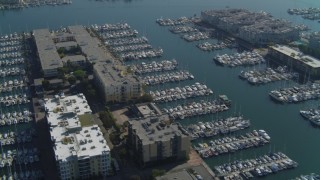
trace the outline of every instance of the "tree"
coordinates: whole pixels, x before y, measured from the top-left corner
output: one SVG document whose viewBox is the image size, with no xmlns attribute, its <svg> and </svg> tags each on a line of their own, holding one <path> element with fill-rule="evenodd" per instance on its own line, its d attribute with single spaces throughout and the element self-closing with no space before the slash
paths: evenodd
<svg viewBox="0 0 320 180">
<path fill-rule="evenodd" d="M 69 76 L 68 81 L 71 85 L 75 84 L 77 79 L 73 76 Z"/>
<path fill-rule="evenodd" d="M 82 70 L 77 70 L 75 71 L 74 71 L 73 75 L 78 79 L 81 81 L 82 80 L 86 77 L 86 72 Z"/>
<path fill-rule="evenodd" d="M 50 87 L 50 82 L 47 80 L 43 80 L 42 83 L 43 88 L 46 90 L 48 90 Z"/>
<path fill-rule="evenodd" d="M 152 172 L 152 179 L 155 179 L 156 177 L 164 175 L 166 172 L 165 170 L 159 169 L 153 169 Z"/>
</svg>

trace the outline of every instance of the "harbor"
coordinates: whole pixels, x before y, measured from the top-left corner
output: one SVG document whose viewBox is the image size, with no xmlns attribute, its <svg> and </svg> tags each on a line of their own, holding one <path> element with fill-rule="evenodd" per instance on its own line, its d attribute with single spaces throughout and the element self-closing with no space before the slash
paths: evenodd
<svg viewBox="0 0 320 180">
<path fill-rule="evenodd" d="M 26 67 L 28 63 L 28 59 L 27 55 L 28 47 L 25 40 L 30 37 L 30 34 L 25 33 L 21 34 L 14 33 L 9 35 L 1 36 L 0 41 L 0 93 L 0 106 L 1 110 L 0 115 L 0 134 L 1 150 L 0 167 L 1 171 L 0 176 L 3 179 L 39 179 L 43 178 L 43 174 L 39 167 L 39 156 L 37 148 L 34 147 L 34 138 L 37 134 L 34 128 L 34 115 L 31 111 L 30 102 L 30 96 L 29 81 L 27 76 Z"/>
<path fill-rule="evenodd" d="M 186 17 L 179 17 L 181 18 L 174 19 L 166 18 L 168 19 L 162 18 L 160 18 L 156 20 L 156 24 L 157 23 L 161 26 L 173 26 L 182 25 L 186 24 L 190 22 L 190 19 Z"/>
<path fill-rule="evenodd" d="M 318 127 L 320 127 L 320 108 L 309 108 L 311 109 L 304 110 L 300 110 L 300 112 L 301 116 L 308 120 L 314 125 Z"/>
<path fill-rule="evenodd" d="M 214 170 L 217 172 L 219 177 L 226 179 L 248 179 L 256 177 L 260 177 L 272 174 L 281 171 L 294 168 L 298 166 L 298 163 L 289 158 L 288 156 L 281 152 L 274 152 L 276 153 L 265 154 L 267 155 L 260 156 L 254 159 L 240 160 L 235 161 L 231 163 L 227 163 L 219 166 L 215 166 Z"/>
<path fill-rule="evenodd" d="M 196 102 L 196 101 L 185 104 L 182 104 L 172 108 L 163 108 L 163 112 L 169 115 L 171 119 L 177 120 L 181 119 L 182 120 L 189 117 L 200 116 L 208 114 L 212 114 L 225 111 L 229 109 L 228 106 L 223 103 L 216 100 L 210 101 L 204 100 L 200 100 L 202 101 Z"/>
<path fill-rule="evenodd" d="M 213 94 L 213 91 L 204 84 L 201 84 L 197 82 L 197 83 L 194 84 L 189 86 L 181 87 L 183 88 L 177 87 L 163 90 L 151 91 L 149 93 L 155 102 L 159 102 L 157 103 L 163 102 L 167 102 L 176 101 L 181 99 L 185 99 L 197 97 L 202 96 L 207 96 Z"/>
<path fill-rule="evenodd" d="M 236 53 L 232 55 L 225 54 L 221 55 L 218 55 L 213 58 L 216 63 L 222 65 L 226 65 L 230 67 L 254 65 L 265 63 L 265 59 L 259 54 L 257 52 L 251 51 L 253 52 L 245 51 L 241 53 Z"/>
<path fill-rule="evenodd" d="M 172 35 L 165 27 L 161 27 L 153 21 L 159 17 L 164 16 L 173 19 L 185 15 L 192 15 L 206 9 L 223 9 L 227 7 L 233 8 L 247 8 L 251 11 L 259 12 L 262 10 L 273 15 L 277 18 L 286 19 L 295 23 L 304 23 L 314 30 L 319 29 L 317 21 L 304 20 L 296 16 L 291 16 L 286 13 L 288 7 L 296 8 L 317 7 L 317 1 L 299 1 L 293 3 L 289 0 L 279 3 L 273 0 L 256 3 L 248 0 L 224 2 L 212 1 L 198 3 L 190 0 L 184 1 L 177 0 L 170 7 L 164 2 L 156 2 L 134 1 L 127 2 L 117 1 L 113 2 L 103 1 L 73 1 L 72 5 L 68 6 L 55 7 L 47 6 L 39 8 L 34 12 L 34 7 L 17 12 L 6 12 L 0 21 L 4 24 L 1 29 L 1 33 L 7 33 L 23 31 L 28 33 L 32 29 L 41 27 L 58 28 L 62 25 L 76 24 L 105 23 L 105 16 L 109 23 L 118 22 L 127 22 L 139 31 L 142 36 L 147 35 L 150 44 L 155 47 L 162 47 L 166 53 L 162 59 L 176 58 L 179 64 L 195 76 L 195 81 L 204 82 L 218 94 L 226 93 L 233 103 L 229 111 L 220 113 L 216 116 L 228 116 L 230 112 L 239 111 L 251 120 L 252 128 L 265 129 L 271 136 L 273 149 L 284 152 L 299 163 L 299 168 L 264 177 L 264 179 L 290 179 L 311 172 L 319 174 L 318 161 L 315 155 L 319 149 L 319 143 L 316 139 L 320 129 L 310 127 L 308 121 L 303 121 L 298 111 L 316 105 L 316 101 L 307 101 L 297 104 L 283 106 L 272 102 L 266 94 L 273 89 L 279 89 L 291 86 L 294 82 L 290 81 L 270 83 L 263 86 L 252 87 L 239 80 L 238 76 L 242 70 L 246 71 L 250 69 L 241 67 L 230 69 L 215 65 L 212 60 L 213 56 L 224 54 L 233 54 L 234 50 L 226 49 L 204 53 L 194 47 L 197 43 L 186 43 L 177 36 Z M 204 160 L 212 170 L 217 165 L 236 159 L 250 159 L 267 152 L 269 148 L 265 146 L 257 149 L 250 149 L 225 156 L 221 156 Z M 185 118 L 182 122 L 186 125 L 190 123 L 196 123 L 197 119 L 204 122 L 213 120 L 212 115 L 192 118 Z M 165 88 L 175 87 L 179 83 L 165 83 Z M 16 106 L 3 107 L 4 111 L 19 108 Z M 166 108 L 175 107 L 175 102 L 166 104 Z M 84 15 L 82 10 L 88 8 L 89 15 Z M 278 127 L 287 127 L 290 126 L 289 130 L 284 133 L 283 129 Z M 34 17 L 39 17 L 37 21 L 27 22 Z M 150 61 L 160 62 L 161 58 L 155 58 Z M 256 69 L 265 67 L 263 64 L 255 67 Z M 133 16 L 124 15 L 123 11 L 127 12 Z M 22 104 L 19 109 L 23 110 L 26 106 Z M 158 75 L 157 71 L 149 75 Z M 131 61 L 129 64 L 142 61 Z M 182 87 L 187 82 L 181 82 Z M 280 4 L 275 8 L 274 3 Z M 131 38 L 124 38 L 123 42 Z M 246 3 L 251 5 L 244 7 Z M 39 16 L 40 10 L 43 16 Z M 148 12 L 151 16 L 145 16 Z M 52 17 L 52 13 L 57 15 Z"/>
<path fill-rule="evenodd" d="M 275 69 L 269 67 L 265 69 L 261 70 L 257 70 L 241 71 L 239 75 L 239 78 L 246 80 L 249 83 L 253 85 L 256 85 L 265 84 L 278 81 L 282 81 L 282 80 L 286 81 L 291 80 L 298 79 L 298 73 L 290 72 L 286 66 L 278 66 L 277 68 L 273 68 Z"/>
<path fill-rule="evenodd" d="M 249 128 L 250 124 L 250 120 L 248 119 L 243 118 L 243 116 L 231 116 L 233 117 L 228 117 L 223 119 L 219 119 L 212 121 L 203 122 L 199 121 L 198 123 L 194 124 L 190 124 L 185 127 L 186 131 L 191 135 L 192 139 L 193 140 L 195 140 L 201 138 L 209 138 L 218 135 L 222 134 L 226 134 Z"/>
<path fill-rule="evenodd" d="M 283 103 L 296 103 L 310 100 L 314 99 L 318 99 L 320 96 L 320 84 L 318 83 L 307 83 L 307 84 L 295 86 L 288 88 L 284 88 L 277 90 L 272 90 L 269 94 L 272 99 L 278 102 Z"/>
<path fill-rule="evenodd" d="M 231 136 L 220 138 L 221 139 L 212 140 L 209 142 L 209 146 L 207 143 L 200 143 L 194 148 L 199 154 L 202 158 L 209 158 L 220 155 L 230 153 L 250 148 L 262 146 L 267 144 L 270 143 L 270 136 L 263 130 L 253 130 L 252 132 L 246 133 L 246 134 L 233 137 Z"/>
<path fill-rule="evenodd" d="M 133 29 L 126 23 L 119 23 L 115 24 L 93 25 L 92 24 L 91 29 L 92 27 L 103 40 L 106 46 L 110 48 L 111 52 L 120 57 L 124 61 L 144 59 L 148 59 L 162 56 L 163 52 L 162 48 L 153 48 L 149 43 L 148 45 L 148 40 L 144 37 L 138 37 L 138 31 Z"/>
<path fill-rule="evenodd" d="M 221 50 L 227 48 L 232 48 L 236 47 L 236 44 L 232 42 L 228 41 L 222 41 L 224 42 L 219 42 L 214 44 L 207 42 L 202 43 L 198 44 L 197 45 L 198 48 L 203 51 L 210 51 Z"/>
<path fill-rule="evenodd" d="M 194 79 L 194 77 L 190 72 L 186 71 L 176 71 L 174 72 L 166 73 L 154 75 L 147 76 L 141 77 L 140 78 L 144 84 L 148 86 L 152 86 L 167 83 L 176 83 L 182 81 L 190 80 Z"/>
<path fill-rule="evenodd" d="M 312 7 L 308 8 L 296 8 L 288 9 L 287 12 L 291 15 L 298 15 L 305 19 L 312 20 L 319 20 L 320 18 L 320 8 L 317 8 Z"/>
<path fill-rule="evenodd" d="M 143 62 L 139 64 L 136 64 L 129 66 L 130 70 L 137 74 L 141 74 L 157 72 L 169 71 L 176 70 L 178 65 L 177 61 L 174 59 L 172 60 L 163 60 L 159 62 L 154 61 L 150 63 L 147 63 Z"/>
</svg>

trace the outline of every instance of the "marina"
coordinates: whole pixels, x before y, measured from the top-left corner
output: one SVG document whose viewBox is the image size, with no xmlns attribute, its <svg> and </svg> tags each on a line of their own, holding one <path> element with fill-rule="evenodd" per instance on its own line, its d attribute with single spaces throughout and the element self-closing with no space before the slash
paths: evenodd
<svg viewBox="0 0 320 180">
<path fill-rule="evenodd" d="M 314 99 L 318 99 L 320 96 L 320 84 L 318 83 L 306 83 L 308 84 L 294 86 L 294 87 L 287 88 L 283 88 L 278 90 L 272 90 L 269 94 L 272 99 L 278 102 L 285 103 L 294 103 L 311 100 Z"/>
<path fill-rule="evenodd" d="M 177 87 L 163 90 L 151 91 L 149 93 L 152 97 L 155 102 L 166 102 L 177 101 L 177 100 L 190 98 L 202 96 L 209 95 L 213 94 L 213 91 L 204 84 L 201 84 L 197 82 L 198 83 L 193 84 L 193 85 L 182 87 L 183 88 Z"/>
<path fill-rule="evenodd" d="M 170 27 L 169 31 L 175 34 L 186 33 L 195 32 L 199 31 L 199 30 L 193 27 L 189 26 L 175 26 L 171 28 Z"/>
<path fill-rule="evenodd" d="M 160 18 L 155 21 L 161 26 L 173 26 L 182 25 L 186 24 L 190 22 L 190 19 L 186 17 L 181 17 L 177 19 L 171 19 L 167 18 L 169 19 Z"/>
<path fill-rule="evenodd" d="M 194 32 L 186 34 L 185 34 L 181 36 L 182 38 L 183 39 L 189 42 L 199 41 L 201 40 L 205 40 L 210 38 L 210 34 L 207 32 Z"/>
<path fill-rule="evenodd" d="M 305 19 L 312 20 L 319 20 L 320 18 L 320 8 L 317 8 L 312 7 L 308 8 L 296 8 L 288 9 L 287 12 L 291 15 L 298 15 Z"/>
<path fill-rule="evenodd" d="M 271 153 L 266 155 L 260 156 L 254 159 L 242 160 L 238 160 L 231 163 L 227 163 L 219 166 L 215 166 L 214 170 L 217 172 L 219 177 L 226 179 L 249 179 L 255 177 L 260 177 L 264 176 L 284 170 L 294 168 L 298 166 L 298 163 L 294 161 L 284 154 L 285 153 L 279 152 L 274 152 L 276 153 Z"/>
<path fill-rule="evenodd" d="M 236 53 L 232 55 L 225 54 L 223 55 L 217 55 L 217 56 L 213 58 L 217 64 L 224 65 L 226 65 L 230 67 L 242 66 L 249 65 L 254 65 L 262 63 L 266 62 L 265 61 L 265 60 L 261 55 L 256 52 L 252 51 L 253 52 L 245 51 L 241 53 Z"/>
<path fill-rule="evenodd" d="M 277 81 L 286 80 L 297 79 L 298 77 L 298 73 L 293 73 L 289 72 L 287 67 L 285 66 L 278 66 L 278 67 L 274 69 L 269 67 L 265 69 L 261 70 L 255 70 L 245 71 L 241 71 L 239 75 L 240 78 L 245 80 L 249 83 L 253 85 L 256 85 L 265 84 Z"/>
<path fill-rule="evenodd" d="M 315 173 L 313 173 L 306 175 L 302 175 L 291 180 L 320 180 L 320 175 L 319 175 Z"/>
<path fill-rule="evenodd" d="M 160 57 L 162 56 L 163 52 L 162 48 L 153 48 L 148 42 L 147 38 L 143 37 L 138 37 L 138 31 L 133 29 L 126 23 L 118 23 L 116 24 L 105 24 L 100 26 L 98 25 L 92 25 L 91 27 L 103 40 L 107 46 L 113 53 L 125 61 L 131 60 L 135 60 L 151 58 Z"/>
<path fill-rule="evenodd" d="M 269 136 L 264 130 L 252 130 L 254 131 L 244 134 L 246 135 L 241 135 L 233 137 L 224 137 L 219 139 L 213 140 L 209 142 L 209 146 L 207 143 L 199 143 L 199 144 L 195 149 L 199 154 L 202 158 L 209 158 L 215 156 L 221 155 L 222 154 L 231 153 L 245 149 L 262 146 L 269 143 L 271 138 Z"/>
<path fill-rule="evenodd" d="M 312 109 L 304 110 L 300 110 L 300 115 L 308 120 L 314 125 L 320 127 L 320 108 L 310 108 Z"/>
<path fill-rule="evenodd" d="M 145 85 L 150 86 L 162 84 L 167 83 L 171 83 L 183 81 L 190 80 L 194 79 L 194 77 L 190 72 L 186 71 L 176 71 L 174 72 L 166 73 L 154 75 L 147 76 L 141 77 L 140 78 Z"/>
<path fill-rule="evenodd" d="M 163 112 L 167 114 L 169 114 L 170 118 L 175 119 L 173 120 L 179 119 L 183 120 L 182 119 L 190 117 L 199 116 L 208 114 L 212 114 L 228 110 L 228 106 L 221 102 L 216 100 L 210 101 L 200 100 L 202 101 L 197 102 L 193 102 L 179 105 L 173 108 L 163 108 Z"/>
<path fill-rule="evenodd" d="M 42 173 L 39 169 L 39 158 L 38 151 L 33 144 L 33 137 L 37 135 L 33 126 L 34 120 L 30 107 L 30 95 L 28 83 L 29 83 L 26 71 L 26 66 L 28 62 L 27 56 L 28 48 L 26 44 L 26 39 L 32 37 L 28 33 L 20 34 L 14 33 L 7 35 L 1 36 L 0 41 L 0 105 L 1 110 L 0 115 L 0 136 L 1 150 L 0 167 L 1 171 L 0 176 L 3 179 L 38 179 L 43 177 Z"/>
<path fill-rule="evenodd" d="M 56 6 L 67 5 L 72 4 L 72 0 L 26 0 L 22 1 L 18 1 L 18 3 L 1 4 L 0 5 L 0 10 L 9 10 L 20 9 L 32 7 L 38 7 L 47 5 L 48 6 Z"/>
<path fill-rule="evenodd" d="M 195 124 L 190 124 L 185 127 L 185 128 L 191 136 L 193 141 L 199 138 L 207 138 L 215 136 L 221 134 L 226 134 L 248 128 L 250 125 L 250 120 L 248 119 L 243 118 L 243 116 L 234 116 L 223 119 L 219 119 L 212 121 L 205 122 L 201 122 L 201 121 Z"/>
<path fill-rule="evenodd" d="M 200 50 L 205 51 L 210 51 L 221 50 L 227 48 L 232 48 L 236 47 L 236 43 L 226 40 L 224 40 L 224 41 L 213 44 L 209 42 L 206 42 L 200 43 L 196 45 Z"/>
<path fill-rule="evenodd" d="M 157 72 L 169 71 L 176 70 L 178 65 L 177 61 L 174 59 L 172 60 L 163 60 L 159 62 L 154 61 L 150 63 L 147 63 L 143 62 L 139 64 L 136 64 L 129 66 L 131 71 L 132 71 L 137 74 L 141 74 Z"/>
</svg>

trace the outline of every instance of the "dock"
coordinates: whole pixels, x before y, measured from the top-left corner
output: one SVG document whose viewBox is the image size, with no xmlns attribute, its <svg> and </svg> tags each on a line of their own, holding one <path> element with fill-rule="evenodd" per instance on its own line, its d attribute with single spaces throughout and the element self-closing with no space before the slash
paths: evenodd
<svg viewBox="0 0 320 180">
<path fill-rule="evenodd" d="M 185 128 L 191 136 L 193 141 L 199 138 L 208 138 L 221 134 L 225 134 L 230 133 L 244 129 L 249 127 L 250 125 L 250 120 L 246 119 L 242 116 L 232 116 L 224 119 L 220 119 L 207 122 L 201 122 L 201 121 L 195 124 L 191 124 L 185 127 Z"/>
<path fill-rule="evenodd" d="M 271 138 L 269 136 L 264 130 L 253 130 L 253 131 L 244 135 L 240 135 L 235 137 L 225 137 L 212 141 L 210 141 L 209 145 L 205 143 L 201 143 L 200 142 L 199 147 L 195 147 L 195 148 L 202 158 L 209 158 L 215 156 L 221 155 L 222 154 L 231 153 L 245 149 L 262 146 L 269 143 Z"/>
<path fill-rule="evenodd" d="M 240 179 L 244 178 L 247 179 L 255 177 L 259 177 L 264 176 L 284 170 L 294 168 L 298 166 L 298 163 L 292 160 L 282 152 L 275 152 L 277 153 L 272 153 L 265 155 L 259 157 L 254 159 L 242 160 L 235 161 L 231 163 L 227 163 L 219 166 L 215 166 L 214 170 L 217 172 L 217 176 L 221 178 L 228 179 Z"/>
<path fill-rule="evenodd" d="M 197 82 L 198 83 L 192 84 L 194 85 L 187 86 L 181 87 L 183 88 L 178 87 L 167 89 L 154 91 L 150 91 L 149 93 L 152 97 L 154 101 L 159 103 L 175 101 L 182 99 L 194 98 L 195 97 L 204 96 L 213 94 L 213 91 L 204 84 L 201 84 Z"/>
<path fill-rule="evenodd" d="M 229 109 L 227 105 L 217 100 L 209 101 L 202 100 L 198 102 L 193 102 L 176 106 L 177 107 L 166 109 L 168 108 L 163 108 L 163 112 L 169 114 L 169 117 L 174 120 L 179 119 L 183 119 L 187 117 L 201 116 L 204 115 L 208 114 L 212 114 L 228 110 Z"/>
<path fill-rule="evenodd" d="M 175 83 L 183 81 L 190 80 L 194 79 L 194 77 L 190 72 L 186 71 L 174 71 L 176 72 L 165 73 L 154 75 L 139 77 L 145 85 L 150 86 L 162 84 L 167 83 Z"/>
</svg>

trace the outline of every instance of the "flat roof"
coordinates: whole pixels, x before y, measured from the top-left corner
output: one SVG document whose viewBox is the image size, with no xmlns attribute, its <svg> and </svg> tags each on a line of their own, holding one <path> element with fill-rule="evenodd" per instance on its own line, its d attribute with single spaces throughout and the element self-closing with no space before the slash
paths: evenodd
<svg viewBox="0 0 320 180">
<path fill-rule="evenodd" d="M 132 125 L 132 129 L 136 130 L 136 134 L 142 142 L 144 145 L 156 143 L 154 142 L 158 141 L 169 141 L 172 137 L 176 136 L 187 137 L 188 135 L 184 133 L 179 129 L 181 129 L 178 124 L 175 123 L 169 124 L 169 118 L 167 114 L 159 116 L 148 117 L 144 119 L 139 119 L 131 120 L 128 122 Z"/>
<path fill-rule="evenodd" d="M 115 64 L 115 63 L 104 61 L 106 62 L 97 62 L 94 66 L 94 68 L 98 75 L 105 85 L 110 86 L 118 86 L 122 84 L 129 84 L 136 83 L 140 83 L 140 82 L 134 75 L 130 74 L 124 74 L 124 66 Z"/>
<path fill-rule="evenodd" d="M 90 156 L 95 156 L 100 155 L 104 152 L 108 152 L 110 150 L 105 140 L 99 127 L 95 125 L 83 127 L 80 121 L 79 116 L 86 114 L 91 114 L 92 112 L 90 108 L 84 95 L 82 93 L 77 95 L 63 97 L 59 96 L 55 96 L 55 98 L 49 99 L 45 99 L 45 108 L 47 112 L 47 119 L 50 126 L 50 130 L 51 138 L 54 142 L 54 148 L 56 160 L 69 161 L 67 160 L 73 156 L 77 156 L 79 158 L 84 158 Z"/>
<path fill-rule="evenodd" d="M 55 45 L 53 41 L 53 37 L 49 31 L 48 29 L 37 29 L 33 31 L 33 33 L 37 48 L 41 64 L 43 70 L 50 69 L 55 69 L 63 66 L 60 57 L 58 53 Z"/>
<path fill-rule="evenodd" d="M 77 42 L 73 41 L 67 41 L 63 42 L 60 42 L 55 44 L 55 45 L 57 49 L 62 48 L 74 47 L 78 45 Z"/>
<path fill-rule="evenodd" d="M 307 55 L 305 55 L 301 52 L 299 51 L 284 45 L 274 45 L 276 46 L 271 46 L 272 49 L 277 51 L 288 56 L 290 56 L 294 59 L 299 61 L 313 68 L 320 68 L 320 60 L 311 56 Z M 292 56 L 293 55 L 295 56 Z"/>
<path fill-rule="evenodd" d="M 65 63 L 69 62 L 68 61 L 72 62 L 85 61 L 86 61 L 86 58 L 82 55 L 72 55 L 70 56 L 68 55 L 64 57 L 63 56 L 62 61 Z"/>
<path fill-rule="evenodd" d="M 84 27 L 80 25 L 76 25 L 78 26 L 69 26 L 68 28 L 70 31 L 74 36 L 77 43 L 80 46 L 83 53 L 86 54 L 89 61 L 104 61 L 111 58 L 112 57 L 108 57 L 106 53 L 102 50 L 99 40 L 96 38 L 92 37 Z"/>
</svg>

